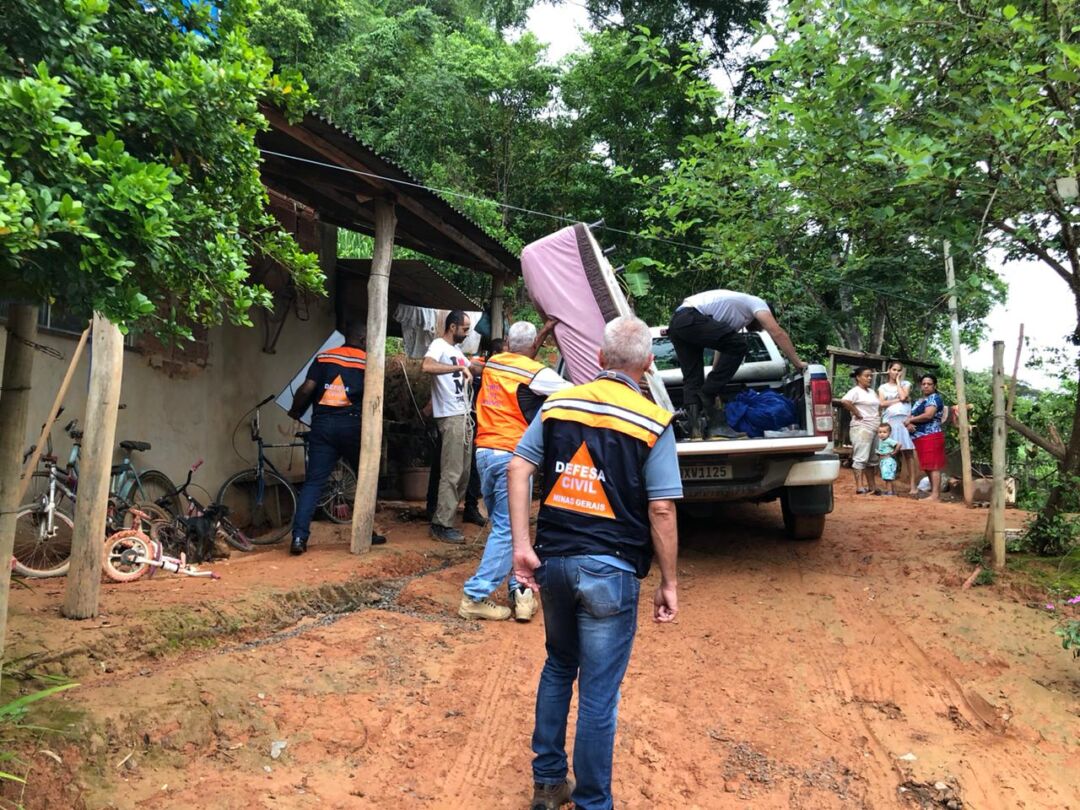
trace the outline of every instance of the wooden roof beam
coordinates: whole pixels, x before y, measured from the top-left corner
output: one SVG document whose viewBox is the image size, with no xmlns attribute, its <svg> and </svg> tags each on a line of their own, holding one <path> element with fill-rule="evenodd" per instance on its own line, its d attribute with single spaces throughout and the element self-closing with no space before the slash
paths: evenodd
<svg viewBox="0 0 1080 810">
<path fill-rule="evenodd" d="M 264 107 L 263 111 L 275 128 L 333 162 L 365 174 L 365 180 L 409 212 L 430 224 L 453 241 L 461 245 L 467 252 L 482 261 L 469 264 L 475 269 L 486 270 L 491 274 L 513 274 L 513 270 L 462 232 L 435 214 L 422 202 L 409 195 L 407 189 L 395 189 L 393 183 L 369 176 L 369 167 L 329 142 L 300 126 L 290 124 L 279 111 L 270 107 Z M 398 230 L 397 241 L 402 242 L 402 232 Z"/>
</svg>

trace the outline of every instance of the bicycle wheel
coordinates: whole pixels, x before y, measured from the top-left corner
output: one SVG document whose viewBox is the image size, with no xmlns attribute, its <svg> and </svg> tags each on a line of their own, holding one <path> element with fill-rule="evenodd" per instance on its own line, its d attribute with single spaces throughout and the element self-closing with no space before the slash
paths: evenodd
<svg viewBox="0 0 1080 810">
<path fill-rule="evenodd" d="M 326 518 L 335 523 L 342 524 L 351 524 L 357 484 L 356 475 L 348 464 L 343 460 L 339 460 L 331 474 L 318 503 L 319 510 Z"/>
<path fill-rule="evenodd" d="M 147 562 L 136 562 L 140 558 L 153 560 L 156 556 L 153 543 L 140 529 L 126 529 L 113 534 L 105 541 L 102 564 L 103 570 L 108 578 L 117 582 L 129 582 L 140 578 L 152 568 Z"/>
<path fill-rule="evenodd" d="M 152 522 L 149 532 L 150 538 L 156 543 L 163 554 L 174 557 L 179 557 L 181 553 L 186 553 L 186 530 L 175 517 L 162 520 L 156 520 Z"/>
<path fill-rule="evenodd" d="M 248 540 L 257 545 L 266 545 L 278 542 L 289 532 L 297 504 L 296 492 L 290 484 L 274 472 L 265 469 L 261 488 L 255 469 L 249 469 L 234 475 L 223 484 L 215 500 L 227 507 L 231 524 L 241 530 Z"/>
<path fill-rule="evenodd" d="M 139 482 L 130 494 L 131 498 L 136 501 L 153 503 L 169 512 L 172 516 L 179 516 L 183 514 L 181 505 L 176 486 L 166 474 L 158 470 L 150 469 L 139 473 Z"/>
<path fill-rule="evenodd" d="M 254 550 L 254 546 L 251 540 L 227 518 L 222 517 L 219 522 L 217 533 L 230 547 L 245 552 Z"/>
<path fill-rule="evenodd" d="M 125 508 L 119 518 L 122 529 L 140 528 L 144 533 L 149 534 L 153 523 L 159 521 L 171 521 L 174 517 L 167 509 L 155 503 L 141 502 Z M 134 516 L 131 512 L 132 507 L 146 514 L 146 518 L 140 521 L 140 525 L 136 526 Z"/>
<path fill-rule="evenodd" d="M 43 578 L 67 575 L 72 545 L 73 519 L 59 510 L 54 511 L 52 532 L 48 530 L 45 510 L 39 505 L 22 508 L 17 514 L 13 552 L 14 559 L 13 572 L 28 578 Z"/>
</svg>

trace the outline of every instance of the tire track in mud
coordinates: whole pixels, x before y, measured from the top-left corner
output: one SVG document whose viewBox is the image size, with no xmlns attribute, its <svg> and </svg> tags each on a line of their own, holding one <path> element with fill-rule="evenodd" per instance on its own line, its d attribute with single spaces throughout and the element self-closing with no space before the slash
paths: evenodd
<svg viewBox="0 0 1080 810">
<path fill-rule="evenodd" d="M 460 752 L 450 767 L 439 806 L 452 810 L 471 810 L 475 805 L 475 796 L 483 794 L 495 782 L 499 768 L 507 765 L 507 752 L 519 743 L 523 732 L 521 725 L 513 720 L 516 715 L 514 709 L 519 696 L 514 688 L 516 674 L 505 664 L 507 647 L 514 642 L 501 637 L 498 652 L 489 668 L 476 696 L 476 713 L 471 716 L 471 727 L 460 744 Z M 522 774 L 523 779 L 531 779 L 531 775 Z"/>
</svg>

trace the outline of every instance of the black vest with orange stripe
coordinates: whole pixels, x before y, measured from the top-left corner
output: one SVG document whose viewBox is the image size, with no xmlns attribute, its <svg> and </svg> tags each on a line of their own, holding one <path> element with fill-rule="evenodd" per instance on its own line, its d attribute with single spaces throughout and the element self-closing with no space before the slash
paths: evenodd
<svg viewBox="0 0 1080 810">
<path fill-rule="evenodd" d="M 653 447 L 670 422 L 673 414 L 655 405 L 607 371 L 594 381 L 551 395 L 541 408 L 544 440 L 543 490 L 537 525 L 536 553 L 540 558 L 579 555 L 610 555 L 627 560 L 641 578 L 647 574 L 653 557 L 644 466 Z"/>
<path fill-rule="evenodd" d="M 320 352 L 316 357 L 308 377 L 316 382 L 316 388 L 313 410 L 313 415 L 337 414 L 346 413 L 359 415 L 363 394 L 366 366 L 366 353 L 361 349 L 345 345 Z"/>
<path fill-rule="evenodd" d="M 491 356 L 485 364 L 476 405 L 476 447 L 513 451 L 535 413 L 526 413 L 530 409 L 526 402 L 540 400 L 535 395 L 524 399 L 521 394 L 531 393 L 529 387 L 535 377 L 545 366 L 541 363 L 519 354 L 506 352 Z"/>
</svg>

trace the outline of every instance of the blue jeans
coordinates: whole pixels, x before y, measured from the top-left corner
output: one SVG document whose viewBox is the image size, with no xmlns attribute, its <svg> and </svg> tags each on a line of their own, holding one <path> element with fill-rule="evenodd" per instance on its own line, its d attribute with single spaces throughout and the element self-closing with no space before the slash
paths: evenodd
<svg viewBox="0 0 1080 810">
<path fill-rule="evenodd" d="M 635 634 L 640 583 L 634 575 L 585 556 L 547 558 L 537 570 L 536 579 L 541 588 L 548 656 L 541 675 L 536 702 L 536 723 L 532 740 L 534 781 L 543 784 L 561 784 L 568 772 L 565 746 L 567 719 L 575 678 L 578 682 L 579 704 L 573 759 L 576 786 L 572 797 L 577 810 L 610 810 L 613 806 L 611 787 L 612 763 L 620 685 L 628 663 Z"/>
<path fill-rule="evenodd" d="M 349 413 L 317 415 L 313 419 L 310 433 L 306 477 L 299 496 L 292 529 L 292 536 L 307 539 L 310 533 L 310 525 L 320 496 L 339 458 L 343 457 L 355 470 L 359 457 L 361 420 L 358 414 L 354 411 Z"/>
<path fill-rule="evenodd" d="M 518 585 L 512 574 L 512 544 L 508 509 L 507 468 L 513 453 L 485 448 L 476 448 L 475 461 L 481 480 L 481 491 L 491 525 L 483 555 L 475 574 L 464 584 L 464 593 L 470 598 L 476 600 L 486 598 L 497 589 L 503 580 L 510 574 L 509 588 L 513 589 Z"/>
</svg>

